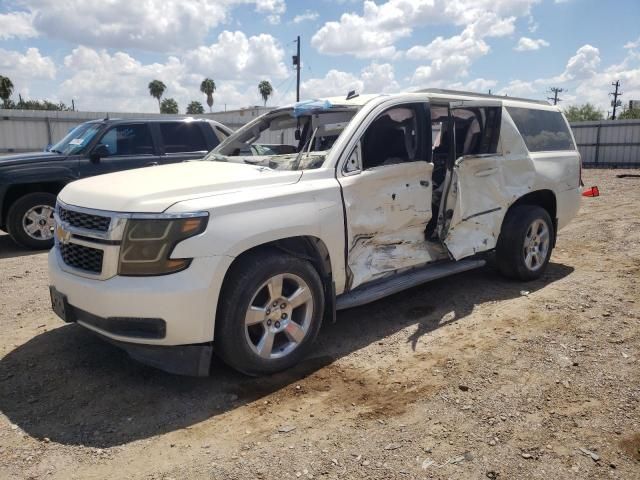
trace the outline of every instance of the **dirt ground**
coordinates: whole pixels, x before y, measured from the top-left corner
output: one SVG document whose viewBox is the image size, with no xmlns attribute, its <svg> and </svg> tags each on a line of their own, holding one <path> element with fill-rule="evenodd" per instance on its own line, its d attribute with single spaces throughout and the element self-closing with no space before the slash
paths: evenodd
<svg viewBox="0 0 640 480">
<path fill-rule="evenodd" d="M 88 479 L 99 478 L 164 479 L 270 479 L 274 478 L 379 479 L 511 479 L 640 478 L 640 178 L 616 178 L 632 171 L 584 171 L 586 185 L 599 184 L 601 197 L 584 200 L 580 216 L 561 232 L 548 271 L 541 280 L 523 284 L 505 281 L 490 267 L 416 288 L 370 305 L 339 313 L 337 324 L 324 324 L 313 357 L 292 371 L 260 380 L 245 377 L 217 364 L 210 378 L 179 378 L 138 364 L 76 325 L 63 325 L 49 309 L 45 253 L 18 251 L 4 234 L 0 240 L 0 478 Z"/>
</svg>

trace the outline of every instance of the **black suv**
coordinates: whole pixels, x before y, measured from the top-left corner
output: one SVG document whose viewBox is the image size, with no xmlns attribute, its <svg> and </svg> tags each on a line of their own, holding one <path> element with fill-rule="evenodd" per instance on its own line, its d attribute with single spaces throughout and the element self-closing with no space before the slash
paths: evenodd
<svg viewBox="0 0 640 480">
<path fill-rule="evenodd" d="M 7 231 L 16 242 L 26 247 L 37 249 L 50 248 L 53 244 L 53 212 L 57 194 L 67 183 L 81 178 L 128 169 L 172 163 L 201 158 L 231 133 L 228 128 L 213 120 L 186 118 L 167 118 L 163 119 L 109 119 L 90 121 L 79 125 L 60 141 L 45 152 L 0 156 L 0 229 Z"/>
</svg>

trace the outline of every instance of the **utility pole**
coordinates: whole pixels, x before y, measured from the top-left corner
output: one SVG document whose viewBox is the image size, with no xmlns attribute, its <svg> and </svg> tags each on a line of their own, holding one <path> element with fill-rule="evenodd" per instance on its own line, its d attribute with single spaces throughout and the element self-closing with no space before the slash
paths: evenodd
<svg viewBox="0 0 640 480">
<path fill-rule="evenodd" d="M 618 96 L 622 96 L 623 92 L 619 92 L 620 83 L 618 79 L 616 82 L 611 85 L 615 87 L 615 91 L 610 93 L 611 96 L 612 94 L 614 99 L 613 99 L 612 103 L 613 111 L 611 119 L 614 120 L 616 119 L 616 110 L 617 106 L 621 105 L 621 101 L 619 105 L 618 100 Z"/>
<path fill-rule="evenodd" d="M 292 57 L 293 65 L 296 66 L 297 75 L 296 92 L 296 101 L 300 101 L 300 70 L 301 66 L 300 49 L 300 36 L 297 36 L 297 51 L 296 55 Z"/>
<path fill-rule="evenodd" d="M 558 94 L 563 92 L 566 91 L 562 88 L 555 87 L 551 87 L 549 91 L 555 95 L 552 97 L 547 97 L 548 100 L 553 101 L 553 106 L 559 104 L 557 103 L 562 101 L 562 99 L 558 97 Z"/>
</svg>

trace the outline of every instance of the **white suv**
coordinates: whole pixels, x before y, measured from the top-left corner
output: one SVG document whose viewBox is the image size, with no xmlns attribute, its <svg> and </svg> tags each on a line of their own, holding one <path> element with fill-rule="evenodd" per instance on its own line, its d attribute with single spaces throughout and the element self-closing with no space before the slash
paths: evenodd
<svg viewBox="0 0 640 480">
<path fill-rule="evenodd" d="M 67 322 L 76 322 L 124 348 L 134 358 L 173 373 L 207 375 L 214 350 L 230 366 L 251 375 L 268 374 L 294 365 L 310 350 L 323 318 L 334 318 L 336 310 L 358 306 L 422 283 L 484 265 L 487 252 L 495 252 L 500 270 L 511 278 L 530 281 L 545 271 L 558 231 L 576 215 L 580 204 L 580 160 L 570 128 L 559 109 L 542 102 L 439 90 L 428 90 L 415 93 L 348 97 L 298 103 L 263 115 L 231 135 L 203 160 L 128 171 L 72 182 L 59 195 L 56 210 L 56 244 L 48 256 L 53 310 Z"/>
</svg>

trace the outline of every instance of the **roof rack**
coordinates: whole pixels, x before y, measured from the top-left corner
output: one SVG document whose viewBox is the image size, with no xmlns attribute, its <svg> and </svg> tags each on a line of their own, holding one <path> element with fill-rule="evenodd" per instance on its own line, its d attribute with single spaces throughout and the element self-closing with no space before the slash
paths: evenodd
<svg viewBox="0 0 640 480">
<path fill-rule="evenodd" d="M 480 93 L 468 91 L 464 91 L 435 88 L 429 88 L 418 90 L 414 93 L 434 93 L 446 95 L 462 95 L 492 99 L 499 99 L 521 101 L 535 103 L 545 105 L 551 105 L 547 100 L 537 100 L 518 97 L 497 95 Z"/>
</svg>

